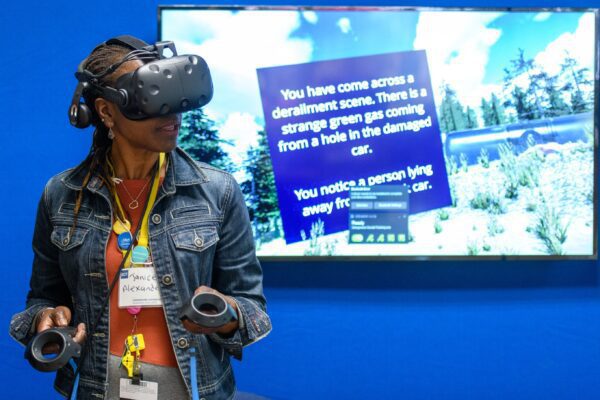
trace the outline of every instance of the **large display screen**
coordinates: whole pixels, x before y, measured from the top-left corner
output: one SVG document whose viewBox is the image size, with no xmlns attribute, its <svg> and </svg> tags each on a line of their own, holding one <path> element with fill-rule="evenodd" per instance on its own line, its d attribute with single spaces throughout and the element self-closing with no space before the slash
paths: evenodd
<svg viewBox="0 0 600 400">
<path fill-rule="evenodd" d="M 310 258 L 535 257 L 596 258 L 595 187 L 596 183 L 598 10 L 490 10 L 367 8 L 279 8 L 159 7 L 159 39 L 175 41 L 179 54 L 199 54 L 210 64 L 215 96 L 207 106 L 184 115 L 178 144 L 195 158 L 233 173 L 246 198 L 259 256 L 266 258 Z"/>
</svg>

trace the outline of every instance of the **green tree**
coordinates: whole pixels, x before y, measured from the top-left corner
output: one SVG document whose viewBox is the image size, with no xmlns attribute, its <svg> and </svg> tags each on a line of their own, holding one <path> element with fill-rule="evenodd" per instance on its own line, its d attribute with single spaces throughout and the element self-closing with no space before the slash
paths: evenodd
<svg viewBox="0 0 600 400">
<path fill-rule="evenodd" d="M 583 92 L 579 91 L 573 91 L 575 92 L 571 94 L 571 108 L 574 114 L 575 113 L 580 113 L 585 112 L 589 110 L 588 101 L 587 103 L 583 96 Z"/>
<path fill-rule="evenodd" d="M 265 131 L 261 129 L 258 133 L 258 143 L 247 151 L 247 157 L 243 167 L 250 179 L 245 181 L 241 185 L 242 191 L 244 192 L 255 232 L 263 234 L 270 231 L 278 231 L 280 215 L 278 205 L 278 201 L 273 170 L 269 152 L 269 148 Z"/>
<path fill-rule="evenodd" d="M 503 105 L 495 94 L 493 93 L 490 101 L 494 120 L 497 125 L 502 125 L 508 122 L 505 114 L 505 110 Z"/>
<path fill-rule="evenodd" d="M 592 82 L 589 76 L 590 72 L 589 68 L 580 68 L 577 60 L 571 56 L 569 52 L 565 50 L 565 58 L 561 66 L 561 75 L 566 82 L 562 89 L 568 91 L 569 91 L 571 99 L 571 109 L 573 113 L 579 113 L 589 111 L 592 105 L 591 102 L 585 99 L 584 90 L 585 86 L 590 86 Z"/>
<path fill-rule="evenodd" d="M 444 83 L 441 88 L 442 94 L 442 101 L 440 106 L 439 115 L 440 127 L 442 132 L 447 133 L 467 128 L 467 116 L 460 102 L 457 97 L 456 92 L 451 86 L 446 83 Z"/>
<path fill-rule="evenodd" d="M 491 107 L 487 100 L 484 98 L 482 98 L 481 103 L 481 110 L 484 123 L 484 127 L 490 126 Z"/>
<path fill-rule="evenodd" d="M 506 103 L 514 107 L 519 121 L 537 119 L 536 114 L 533 109 L 534 106 L 528 101 L 527 94 L 518 86 L 514 86 L 510 96 L 513 98 Z"/>
<path fill-rule="evenodd" d="M 183 114 L 180 132 L 178 139 L 178 145 L 189 154 L 193 158 L 199 161 L 207 163 L 215 167 L 231 172 L 235 172 L 235 167 L 226 151 L 223 150 L 223 145 L 231 145 L 231 142 L 221 139 L 218 130 L 214 128 L 215 123 L 206 116 L 202 109 L 196 109 Z"/>
<path fill-rule="evenodd" d="M 510 60 L 511 67 L 504 69 L 505 74 L 504 81 L 505 87 L 515 86 L 515 80 L 521 76 L 526 75 L 528 79 L 528 84 L 524 91 L 528 98 L 531 98 L 531 102 L 533 107 L 528 105 L 526 108 L 531 109 L 535 113 L 526 119 L 533 119 L 544 118 L 546 115 L 544 108 L 542 106 L 542 88 L 539 81 L 539 69 L 536 65 L 533 59 L 527 59 L 525 56 L 524 50 L 519 48 L 517 58 Z"/>
<path fill-rule="evenodd" d="M 465 111 L 466 121 L 466 128 L 469 129 L 474 129 L 479 127 L 479 124 L 474 110 L 468 106 L 467 107 Z"/>
<path fill-rule="evenodd" d="M 548 113 L 553 116 L 565 115 L 570 113 L 570 109 L 568 105 L 564 102 L 561 91 L 557 86 L 558 76 L 551 76 L 543 71 L 539 76 L 541 80 L 544 84 L 544 91 L 545 93 Z"/>
<path fill-rule="evenodd" d="M 496 95 L 492 94 L 491 98 L 488 102 L 483 98 L 481 107 L 485 126 L 495 126 L 502 125 L 508 122 L 508 120 L 506 116 L 504 107 Z"/>
</svg>

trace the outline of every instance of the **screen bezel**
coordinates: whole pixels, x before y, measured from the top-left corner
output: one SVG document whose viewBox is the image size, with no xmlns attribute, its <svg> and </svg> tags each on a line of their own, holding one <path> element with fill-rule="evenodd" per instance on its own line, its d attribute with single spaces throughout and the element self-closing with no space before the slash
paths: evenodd
<svg viewBox="0 0 600 400">
<path fill-rule="evenodd" d="M 158 5 L 157 10 L 157 41 L 162 41 L 162 12 L 170 10 L 215 10 L 238 11 L 246 10 L 259 11 L 364 11 L 431 11 L 518 12 L 594 12 L 595 22 L 595 40 L 593 77 L 594 85 L 594 123 L 593 132 L 594 142 L 593 146 L 594 156 L 593 218 L 593 254 L 589 255 L 436 255 L 355 255 L 321 255 L 283 256 L 261 255 L 257 257 L 262 261 L 269 261 L 278 262 L 282 261 L 311 262 L 315 261 L 326 262 L 349 261 L 463 261 L 524 260 L 550 261 L 555 260 L 598 260 L 598 221 L 597 217 L 598 195 L 598 154 L 600 113 L 599 109 L 600 101 L 600 8 L 580 7 L 525 7 L 521 8 L 509 7 L 419 7 L 397 6 L 303 6 L 231 5 Z"/>
</svg>

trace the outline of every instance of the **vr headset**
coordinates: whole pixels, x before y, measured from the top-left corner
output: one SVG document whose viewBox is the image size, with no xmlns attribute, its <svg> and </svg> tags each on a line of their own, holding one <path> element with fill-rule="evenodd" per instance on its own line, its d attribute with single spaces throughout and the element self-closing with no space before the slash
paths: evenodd
<svg viewBox="0 0 600 400">
<path fill-rule="evenodd" d="M 178 55 L 173 41 L 163 41 L 150 45 L 132 36 L 124 35 L 109 40 L 96 48 L 104 45 L 117 44 L 133 49 L 125 57 L 105 70 L 95 74 L 85 69 L 87 58 L 81 62 L 75 75 L 79 83 L 76 88 L 69 111 L 70 124 L 78 128 L 87 128 L 92 121 L 92 112 L 82 100 L 82 94 L 93 90 L 101 97 L 116 104 L 125 117 L 131 120 L 142 120 L 192 110 L 206 105 L 212 99 L 213 89 L 210 71 L 204 59 L 197 55 Z M 114 72 L 121 64 L 133 60 L 151 61 L 141 66 L 134 71 L 123 75 L 117 79 L 114 87 L 101 85 L 99 79 Z M 171 56 L 165 54 L 166 49 L 170 50 Z"/>
</svg>

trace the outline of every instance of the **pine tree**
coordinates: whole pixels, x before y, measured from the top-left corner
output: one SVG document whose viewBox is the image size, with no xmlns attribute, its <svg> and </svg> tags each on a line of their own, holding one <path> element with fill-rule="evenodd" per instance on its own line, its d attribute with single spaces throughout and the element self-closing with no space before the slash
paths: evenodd
<svg viewBox="0 0 600 400">
<path fill-rule="evenodd" d="M 523 74 L 527 75 L 528 81 L 528 85 L 524 92 L 527 96 L 527 99 L 522 99 L 519 101 L 528 102 L 532 101 L 532 105 L 524 106 L 534 113 L 525 119 L 533 119 L 544 118 L 546 114 L 542 104 L 541 92 L 542 88 L 538 81 L 540 77 L 539 69 L 533 59 L 525 59 L 524 49 L 518 49 L 518 56 L 514 59 L 510 60 L 511 68 L 504 68 L 505 76 L 504 81 L 505 87 L 514 86 L 514 81 Z M 524 89 L 520 89 L 521 93 Z"/>
<path fill-rule="evenodd" d="M 507 123 L 508 119 L 505 114 L 505 110 L 503 105 L 500 101 L 498 97 L 493 93 L 489 102 L 482 98 L 481 108 L 485 126 L 494 126 L 503 125 Z"/>
<path fill-rule="evenodd" d="M 215 167 L 220 168 L 229 172 L 234 172 L 235 168 L 233 163 L 226 152 L 222 148 L 223 145 L 232 145 L 229 141 L 221 139 L 218 131 L 214 126 L 214 122 L 207 117 L 202 109 L 196 109 L 183 114 L 180 132 L 178 139 L 178 145 L 189 154 L 193 158 L 199 161 L 207 163 Z"/>
<path fill-rule="evenodd" d="M 277 231 L 280 225 L 278 221 L 280 217 L 277 195 L 273 170 L 269 152 L 269 148 L 265 131 L 262 130 L 258 132 L 258 141 L 257 146 L 252 147 L 248 150 L 246 160 L 244 166 L 246 173 L 251 178 L 241 184 L 242 190 L 246 196 L 246 200 L 255 231 L 258 233 L 264 233 L 275 230 Z"/>
<path fill-rule="evenodd" d="M 551 116 L 558 116 L 563 115 L 571 113 L 569 107 L 563 100 L 562 95 L 557 86 L 558 76 L 551 76 L 544 72 L 540 74 L 541 81 L 544 82 L 544 90 L 546 98 L 547 106 L 548 111 Z"/>
<path fill-rule="evenodd" d="M 575 90 L 571 95 L 571 108 L 574 114 L 575 113 L 580 113 L 585 112 L 589 110 L 588 104 L 585 100 L 583 96 L 583 92 Z"/>
<path fill-rule="evenodd" d="M 537 115 L 532 108 L 533 107 L 529 102 L 527 98 L 527 94 L 518 86 L 514 86 L 514 87 L 511 93 L 512 98 L 509 102 L 515 109 L 517 116 L 519 121 L 536 119 Z"/>
<path fill-rule="evenodd" d="M 485 128 L 486 127 L 491 126 L 493 125 L 492 118 L 491 113 L 492 115 L 490 103 L 483 98 L 482 97 L 481 104 L 481 110 Z"/>
<path fill-rule="evenodd" d="M 442 94 L 442 101 L 440 106 L 439 117 L 441 131 L 447 133 L 467 128 L 467 116 L 462 106 L 457 97 L 456 92 L 450 85 L 444 83 L 441 88 Z"/>
<path fill-rule="evenodd" d="M 466 129 L 474 129 L 479 127 L 479 124 L 474 110 L 468 106 L 467 107 L 465 111 L 466 119 Z"/>
<path fill-rule="evenodd" d="M 502 125 L 507 123 L 507 119 L 505 115 L 505 111 L 503 106 L 494 92 L 491 97 L 490 103 L 491 114 L 492 120 L 494 125 Z"/>
<path fill-rule="evenodd" d="M 590 72 L 588 68 L 579 68 L 579 64 L 577 60 L 571 56 L 569 52 L 565 50 L 565 58 L 561 66 L 561 70 L 560 74 L 567 83 L 561 88 L 570 92 L 571 100 L 571 109 L 573 113 L 579 113 L 589 111 L 592 105 L 590 101 L 586 101 L 584 94 L 584 88 L 591 85 L 592 81 L 589 77 Z"/>
</svg>

